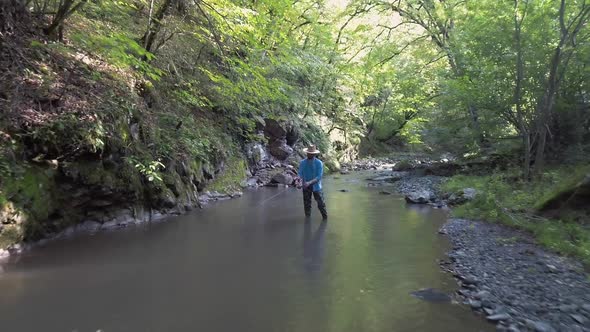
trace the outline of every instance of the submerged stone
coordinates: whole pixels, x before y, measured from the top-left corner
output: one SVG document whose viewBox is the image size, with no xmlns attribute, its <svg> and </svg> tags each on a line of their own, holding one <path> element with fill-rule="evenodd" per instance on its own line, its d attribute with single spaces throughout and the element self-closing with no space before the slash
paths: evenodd
<svg viewBox="0 0 590 332">
<path fill-rule="evenodd" d="M 432 302 L 449 302 L 451 301 L 451 297 L 447 294 L 435 289 L 429 288 L 425 288 L 427 289 L 422 289 L 413 292 L 410 294 L 417 298 L 427 301 Z"/>
</svg>

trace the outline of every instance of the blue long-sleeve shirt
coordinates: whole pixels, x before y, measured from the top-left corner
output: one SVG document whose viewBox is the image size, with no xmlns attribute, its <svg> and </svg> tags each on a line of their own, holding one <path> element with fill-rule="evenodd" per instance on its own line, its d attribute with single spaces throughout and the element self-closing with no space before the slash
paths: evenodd
<svg viewBox="0 0 590 332">
<path fill-rule="evenodd" d="M 307 182 L 317 178 L 319 180 L 313 186 L 313 192 L 322 190 L 322 186 L 321 181 L 323 174 L 323 162 L 315 157 L 312 159 L 304 159 L 300 162 L 299 171 L 299 177 L 301 177 L 303 181 Z"/>
</svg>

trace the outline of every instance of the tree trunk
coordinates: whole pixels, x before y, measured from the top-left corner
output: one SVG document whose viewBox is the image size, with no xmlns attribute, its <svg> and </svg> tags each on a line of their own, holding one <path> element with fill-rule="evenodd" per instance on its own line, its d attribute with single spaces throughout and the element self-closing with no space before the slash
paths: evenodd
<svg viewBox="0 0 590 332">
<path fill-rule="evenodd" d="M 519 133 L 522 137 L 523 141 L 523 177 L 526 181 L 530 180 L 531 152 L 530 136 L 528 126 L 525 122 L 522 105 L 522 85 L 524 74 L 523 54 L 522 49 L 521 29 L 524 18 L 526 15 L 526 9 L 521 18 L 518 13 L 519 5 L 519 0 L 514 0 L 514 34 L 515 48 L 517 52 L 515 85 L 514 96 L 514 103 L 516 106 L 516 115 Z"/>
<path fill-rule="evenodd" d="M 162 21 L 167 14 L 169 10 L 172 6 L 174 0 L 165 0 L 162 4 L 158 9 L 147 30 L 144 35 L 141 39 L 141 43 L 148 52 L 151 52 L 155 41 L 161 28 Z"/>
<path fill-rule="evenodd" d="M 77 0 L 63 0 L 60 4 L 54 17 L 53 18 L 52 22 L 44 31 L 50 38 L 61 41 L 63 36 L 63 24 L 65 20 L 75 12 L 81 8 L 88 0 L 80 0 L 76 5 L 75 2 Z"/>
</svg>

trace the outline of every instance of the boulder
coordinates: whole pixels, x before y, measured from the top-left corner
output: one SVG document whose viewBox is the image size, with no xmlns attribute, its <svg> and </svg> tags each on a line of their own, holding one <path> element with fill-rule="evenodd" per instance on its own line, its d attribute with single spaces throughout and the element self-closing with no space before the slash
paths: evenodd
<svg viewBox="0 0 590 332">
<path fill-rule="evenodd" d="M 289 124 L 286 129 L 286 133 L 285 137 L 288 145 L 293 146 L 298 142 L 300 135 L 299 129 L 293 124 Z"/>
<path fill-rule="evenodd" d="M 285 124 L 273 119 L 265 119 L 265 123 L 264 132 L 265 136 L 272 140 L 276 140 L 286 138 L 287 133 L 287 129 Z"/>
<path fill-rule="evenodd" d="M 293 148 L 288 145 L 287 144 L 286 139 L 282 138 L 284 139 L 279 139 L 272 142 L 271 143 L 268 148 L 271 155 L 276 158 L 280 160 L 286 160 L 293 152 Z"/>
<path fill-rule="evenodd" d="M 411 170 L 416 166 L 414 162 L 407 160 L 402 160 L 398 162 L 392 167 L 393 172 L 394 171 L 406 171 Z"/>
<path fill-rule="evenodd" d="M 451 194 L 447 200 L 449 205 L 459 205 L 467 202 L 468 201 L 473 200 L 477 195 L 477 190 L 473 188 L 465 188 L 460 191 L 456 193 Z"/>
<path fill-rule="evenodd" d="M 341 167 L 341 166 L 337 159 L 329 157 L 326 157 L 324 161 L 324 164 L 330 172 L 336 172 L 340 171 Z"/>
<path fill-rule="evenodd" d="M 426 204 L 430 202 L 434 199 L 434 195 L 431 191 L 427 190 L 419 190 L 412 192 L 405 196 L 405 200 L 409 203 L 418 204 Z"/>
<path fill-rule="evenodd" d="M 275 175 L 274 175 L 271 180 L 272 183 L 277 183 L 286 185 L 290 185 L 293 183 L 294 179 L 292 175 L 287 173 L 279 173 Z"/>
<path fill-rule="evenodd" d="M 264 146 L 260 143 L 251 143 L 246 146 L 246 153 L 248 160 L 249 164 L 253 166 L 259 166 L 268 160 L 268 155 Z"/>
<path fill-rule="evenodd" d="M 251 187 L 256 187 L 258 183 L 259 179 L 255 177 L 250 177 L 246 182 L 246 186 Z"/>
</svg>

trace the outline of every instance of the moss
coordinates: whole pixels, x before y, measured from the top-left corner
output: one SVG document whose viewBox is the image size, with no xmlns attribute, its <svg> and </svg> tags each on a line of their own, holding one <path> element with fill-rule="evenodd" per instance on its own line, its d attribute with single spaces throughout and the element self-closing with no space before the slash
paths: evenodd
<svg viewBox="0 0 590 332">
<path fill-rule="evenodd" d="M 0 249 L 4 249 L 12 245 L 23 241 L 23 235 L 21 229 L 21 228 L 15 225 L 6 225 L 1 228 L 0 233 Z"/>
<path fill-rule="evenodd" d="M 12 204 L 17 211 L 20 211 L 19 225 L 12 225 L 18 228 L 20 234 L 22 234 L 22 239 L 39 239 L 44 233 L 44 226 L 42 222 L 48 219 L 51 214 L 56 210 L 58 193 L 56 190 L 54 178 L 55 172 L 54 170 L 29 165 L 23 168 L 23 173 L 13 178 L 5 179 L 3 191 L 4 200 L 3 209 L 9 204 Z M 9 234 L 14 234 L 11 230 Z M 16 237 L 11 235 L 10 238 Z"/>
<path fill-rule="evenodd" d="M 240 184 L 246 177 L 246 164 L 243 158 L 231 157 L 227 162 L 225 170 L 221 172 L 218 176 L 208 187 L 211 190 L 215 191 L 226 192 L 238 189 Z"/>
<path fill-rule="evenodd" d="M 567 167 L 547 172 L 544 176 L 546 181 L 549 181 L 554 183 L 537 201 L 535 205 L 535 209 L 541 209 L 548 203 L 559 196 L 575 188 L 590 172 L 590 165 L 582 165 L 584 166 L 571 167 Z"/>
</svg>

